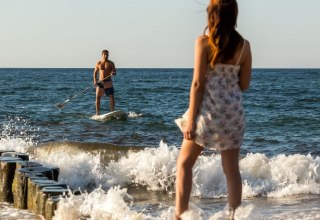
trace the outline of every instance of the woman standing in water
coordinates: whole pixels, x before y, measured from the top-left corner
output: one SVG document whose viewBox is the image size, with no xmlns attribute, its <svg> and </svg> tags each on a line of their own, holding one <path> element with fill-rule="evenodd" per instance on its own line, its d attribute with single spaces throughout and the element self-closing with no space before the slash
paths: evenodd
<svg viewBox="0 0 320 220">
<path fill-rule="evenodd" d="M 239 150 L 242 143 L 245 127 L 245 122 L 244 113 L 242 105 L 242 92 L 248 89 L 250 83 L 251 73 L 251 55 L 250 44 L 235 30 L 238 12 L 238 8 L 236 0 L 210 0 L 207 10 L 208 16 L 208 35 L 203 35 L 197 38 L 195 45 L 195 50 L 194 54 L 195 60 L 193 78 L 190 91 L 190 97 L 189 108 L 182 118 L 176 120 L 177 124 L 183 132 L 183 140 L 180 153 L 177 161 L 176 190 L 176 219 L 180 219 L 181 214 L 188 209 L 188 205 L 192 186 L 192 168 L 204 147 L 221 151 L 221 157 L 223 170 L 227 180 L 228 196 L 228 203 L 230 211 L 230 217 L 232 220 L 234 212 L 241 202 L 242 190 L 242 184 L 239 169 Z"/>
</svg>

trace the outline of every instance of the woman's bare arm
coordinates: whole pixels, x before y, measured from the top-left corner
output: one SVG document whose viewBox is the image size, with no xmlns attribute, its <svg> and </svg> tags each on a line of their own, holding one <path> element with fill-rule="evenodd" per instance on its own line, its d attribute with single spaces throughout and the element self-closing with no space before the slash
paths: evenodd
<svg viewBox="0 0 320 220">
<path fill-rule="evenodd" d="M 194 69 L 193 78 L 190 91 L 189 111 L 188 116 L 188 122 L 184 132 L 184 138 L 188 140 L 193 138 L 193 134 L 195 127 L 195 121 L 198 110 L 202 97 L 204 91 L 206 70 L 208 63 L 207 64 L 208 52 L 208 40 L 206 36 L 201 36 L 197 38 L 195 43 L 194 62 Z"/>
<path fill-rule="evenodd" d="M 246 91 L 249 88 L 251 76 L 252 66 L 252 57 L 251 53 L 250 44 L 247 40 L 246 43 L 244 53 L 243 60 L 241 64 L 241 67 L 239 75 L 239 84 L 240 88 L 242 91 Z"/>
</svg>

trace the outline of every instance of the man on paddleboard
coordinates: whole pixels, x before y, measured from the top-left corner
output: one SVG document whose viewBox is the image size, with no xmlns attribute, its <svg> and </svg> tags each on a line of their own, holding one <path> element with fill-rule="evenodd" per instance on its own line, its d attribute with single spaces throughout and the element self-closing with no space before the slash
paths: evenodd
<svg viewBox="0 0 320 220">
<path fill-rule="evenodd" d="M 114 112 L 114 107 L 115 103 L 114 98 L 114 90 L 112 80 L 112 76 L 116 76 L 116 69 L 114 64 L 111 60 L 107 59 L 109 58 L 109 54 L 108 50 L 103 50 L 102 53 L 102 58 L 96 63 L 93 75 L 93 82 L 95 86 L 96 84 L 96 115 L 100 115 L 100 102 L 101 98 L 104 94 L 110 98 L 110 110 Z M 99 76 L 97 77 L 97 76 L 99 72 Z M 98 78 L 98 82 L 97 83 L 97 78 Z"/>
</svg>

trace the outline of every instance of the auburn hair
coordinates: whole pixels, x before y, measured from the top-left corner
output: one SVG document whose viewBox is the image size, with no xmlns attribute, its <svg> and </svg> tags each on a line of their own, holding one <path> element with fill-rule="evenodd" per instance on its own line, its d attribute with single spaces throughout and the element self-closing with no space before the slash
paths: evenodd
<svg viewBox="0 0 320 220">
<path fill-rule="evenodd" d="M 241 35 L 235 30 L 236 26 L 237 19 L 238 13 L 238 6 L 236 0 L 210 0 L 207 10 L 208 16 L 208 24 L 207 28 L 209 32 L 209 46 L 211 50 L 211 53 L 209 57 L 211 67 L 214 67 L 217 63 L 226 61 L 230 60 L 233 56 L 238 44 L 239 44 L 242 39 Z"/>
</svg>

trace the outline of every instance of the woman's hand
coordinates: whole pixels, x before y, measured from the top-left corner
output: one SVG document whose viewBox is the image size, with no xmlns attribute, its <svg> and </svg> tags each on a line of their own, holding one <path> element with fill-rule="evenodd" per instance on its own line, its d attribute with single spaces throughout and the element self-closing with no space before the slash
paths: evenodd
<svg viewBox="0 0 320 220">
<path fill-rule="evenodd" d="M 188 122 L 185 127 L 184 130 L 183 134 L 184 138 L 184 139 L 189 140 L 193 139 L 194 137 L 194 135 L 195 127 L 193 123 Z"/>
</svg>

